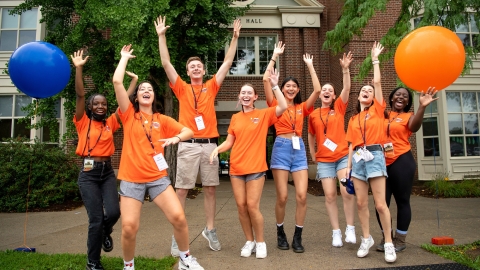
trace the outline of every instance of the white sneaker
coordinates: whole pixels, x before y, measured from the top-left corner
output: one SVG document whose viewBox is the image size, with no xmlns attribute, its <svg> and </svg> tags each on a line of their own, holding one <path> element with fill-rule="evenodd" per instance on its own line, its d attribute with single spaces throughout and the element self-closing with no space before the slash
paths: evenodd
<svg viewBox="0 0 480 270">
<path fill-rule="evenodd" d="M 341 247 L 343 246 L 341 230 L 339 229 L 335 230 L 333 230 L 332 239 L 332 246 L 335 247 Z"/>
<path fill-rule="evenodd" d="M 357 244 L 356 243 L 355 227 L 351 226 L 349 229 L 348 225 L 345 231 L 345 242 L 353 244 Z"/>
<path fill-rule="evenodd" d="M 190 255 L 184 259 L 180 259 L 178 269 L 181 270 L 203 270 L 205 269 L 201 266 L 199 264 L 196 260 L 196 258 Z"/>
<path fill-rule="evenodd" d="M 245 245 L 242 247 L 241 252 L 241 257 L 249 257 L 251 254 L 256 252 L 256 242 L 254 241 L 247 241 Z"/>
<path fill-rule="evenodd" d="M 123 270 L 134 270 L 134 268 L 133 264 L 129 265 L 124 265 L 124 266 Z"/>
<path fill-rule="evenodd" d="M 396 255 L 395 248 L 393 244 L 394 243 L 385 243 L 384 246 L 385 257 L 385 261 L 391 263 L 396 261 Z"/>
<path fill-rule="evenodd" d="M 172 236 L 171 251 L 171 255 L 174 257 L 179 257 L 179 251 L 178 246 L 175 239 L 173 235 Z"/>
<path fill-rule="evenodd" d="M 265 258 L 267 256 L 267 252 L 266 243 L 264 242 L 257 242 L 256 245 L 256 258 Z"/>
<path fill-rule="evenodd" d="M 361 240 L 362 240 L 361 244 L 357 252 L 357 257 L 361 258 L 366 256 L 369 252 L 369 249 L 374 245 L 374 241 L 370 234 L 370 236 L 367 238 L 363 238 L 363 236 L 361 236 Z"/>
</svg>

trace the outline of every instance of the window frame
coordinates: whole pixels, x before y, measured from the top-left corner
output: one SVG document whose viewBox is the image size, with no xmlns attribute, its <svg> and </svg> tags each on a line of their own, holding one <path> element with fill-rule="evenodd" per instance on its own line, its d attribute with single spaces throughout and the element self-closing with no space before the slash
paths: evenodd
<svg viewBox="0 0 480 270">
<path fill-rule="evenodd" d="M 3 20 L 3 11 L 6 9 L 12 9 L 15 7 L 9 6 L 0 6 L 0 38 L 3 31 L 16 31 L 16 35 L 15 48 L 12 50 L 1 50 L 1 46 L 0 49 L 0 53 L 5 53 L 12 52 L 22 45 L 31 42 L 39 40 L 39 33 L 41 29 L 40 28 L 41 24 L 39 22 L 40 18 L 40 13 L 39 8 L 34 8 L 31 10 L 36 12 L 35 27 L 33 28 L 21 28 L 22 16 L 25 16 L 25 13 L 21 15 L 15 15 L 13 16 L 18 17 L 17 22 L 17 27 L 15 28 L 3 28 L 2 22 Z M 20 43 L 20 32 L 22 31 L 35 31 L 35 36 L 33 40 L 30 40 L 21 44 Z"/>
</svg>

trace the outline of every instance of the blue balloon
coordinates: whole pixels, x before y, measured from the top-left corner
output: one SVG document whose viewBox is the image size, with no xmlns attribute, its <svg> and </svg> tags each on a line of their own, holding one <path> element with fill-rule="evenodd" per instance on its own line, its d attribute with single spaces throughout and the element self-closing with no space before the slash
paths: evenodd
<svg viewBox="0 0 480 270">
<path fill-rule="evenodd" d="M 47 42 L 36 41 L 25 44 L 15 50 L 10 58 L 8 65 L 8 69 L 11 80 L 18 89 L 27 95 L 36 98 L 45 98 L 53 96 L 59 93 L 65 88 L 69 81 L 71 72 L 68 58 L 63 51 L 54 45 Z"/>
</svg>

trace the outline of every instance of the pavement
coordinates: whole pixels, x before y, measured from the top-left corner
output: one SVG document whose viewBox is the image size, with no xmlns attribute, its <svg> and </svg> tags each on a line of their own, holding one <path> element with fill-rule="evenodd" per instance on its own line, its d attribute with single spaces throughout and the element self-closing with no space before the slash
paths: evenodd
<svg viewBox="0 0 480 270">
<path fill-rule="evenodd" d="M 235 201 L 228 178 L 223 178 L 217 190 L 216 229 L 223 250 L 215 252 L 209 249 L 207 242 L 201 235 L 205 222 L 203 207 L 203 193 L 186 202 L 186 213 L 190 234 L 190 251 L 205 269 L 344 269 L 377 268 L 443 264 L 452 262 L 423 250 L 419 245 L 431 242 L 431 238 L 437 236 L 449 236 L 454 238 L 456 244 L 467 244 L 480 239 L 480 231 L 477 227 L 480 223 L 479 198 L 439 199 L 412 196 L 411 200 L 413 216 L 407 239 L 407 249 L 397 255 L 397 262 L 388 265 L 384 260 L 384 253 L 374 251 L 375 244 L 365 258 L 356 258 L 356 252 L 359 246 L 361 230 L 357 215 L 355 220 L 357 240 L 357 244 L 344 243 L 342 248 L 331 247 L 332 233 L 325 205 L 325 197 L 307 194 L 308 209 L 303 232 L 304 253 L 295 253 L 291 250 L 280 250 L 276 248 L 276 233 L 274 209 L 276 198 L 274 180 L 266 180 L 261 202 L 261 211 L 265 220 L 265 233 L 268 255 L 266 259 L 256 259 L 254 255 L 248 258 L 240 258 L 240 251 L 246 240 L 240 227 Z M 58 212 L 42 212 L 28 213 L 26 245 L 41 253 L 68 253 L 85 254 L 88 225 L 88 220 L 85 208 L 81 207 L 72 211 Z M 161 211 L 153 203 L 145 202 L 142 209 L 140 227 L 137 237 L 136 256 L 152 257 L 159 258 L 170 255 L 172 228 Z M 0 213 L 0 250 L 14 249 L 23 245 L 24 235 L 25 213 Z M 286 208 L 285 231 L 290 243 L 294 233 L 295 195 L 294 186 L 288 185 L 289 201 Z M 115 226 L 112 235 L 115 246 L 111 253 L 101 253 L 105 256 L 122 256 L 120 243 L 121 220 Z M 377 244 L 382 239 L 375 217 L 373 199 L 369 200 L 371 233 Z M 337 197 L 342 234 L 346 225 L 341 198 Z M 394 224 L 396 224 L 396 207 L 393 201 L 391 209 Z"/>
</svg>

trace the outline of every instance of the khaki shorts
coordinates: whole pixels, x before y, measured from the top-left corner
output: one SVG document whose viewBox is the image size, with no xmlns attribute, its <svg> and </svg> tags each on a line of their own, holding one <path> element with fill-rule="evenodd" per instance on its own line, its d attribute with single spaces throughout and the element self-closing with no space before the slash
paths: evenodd
<svg viewBox="0 0 480 270">
<path fill-rule="evenodd" d="M 219 166 L 218 157 L 214 159 L 213 164 L 210 164 L 210 155 L 217 146 L 215 143 L 194 143 L 180 142 L 178 146 L 177 161 L 177 171 L 175 188 L 190 189 L 194 188 L 199 171 L 203 187 L 204 186 L 215 186 L 219 185 L 219 179 L 218 170 Z"/>
</svg>

